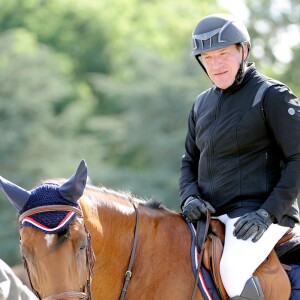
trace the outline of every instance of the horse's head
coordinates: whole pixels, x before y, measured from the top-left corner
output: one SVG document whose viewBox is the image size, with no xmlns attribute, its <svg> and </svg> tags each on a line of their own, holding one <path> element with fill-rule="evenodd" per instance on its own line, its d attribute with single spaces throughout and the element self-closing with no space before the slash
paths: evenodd
<svg viewBox="0 0 300 300">
<path fill-rule="evenodd" d="M 90 290 L 90 280 L 93 262 L 93 253 L 90 242 L 90 236 L 85 226 L 81 209 L 78 201 L 83 194 L 87 178 L 87 167 L 84 161 L 81 161 L 74 175 L 67 181 L 62 184 L 45 183 L 29 191 L 24 189 L 5 179 L 0 176 L 0 185 L 11 203 L 19 211 L 20 233 L 20 249 L 33 288 L 40 299 L 48 300 L 61 299 L 91 299 Z"/>
</svg>

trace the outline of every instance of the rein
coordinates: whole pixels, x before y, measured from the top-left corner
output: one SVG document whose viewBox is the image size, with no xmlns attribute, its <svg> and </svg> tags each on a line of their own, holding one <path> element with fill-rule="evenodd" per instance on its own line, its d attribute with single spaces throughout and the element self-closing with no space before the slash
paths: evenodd
<svg viewBox="0 0 300 300">
<path fill-rule="evenodd" d="M 121 291 L 120 300 L 124 300 L 129 282 L 132 276 L 132 270 L 135 256 L 137 244 L 138 232 L 139 220 L 138 215 L 138 211 L 134 203 L 132 202 L 135 212 L 136 216 L 136 220 L 134 232 L 134 238 L 133 245 L 130 258 L 128 267 L 126 272 L 122 290 Z"/>
<path fill-rule="evenodd" d="M 198 263 L 197 270 L 195 276 L 195 281 L 192 295 L 191 300 L 194 300 L 198 284 L 200 268 L 202 263 L 202 259 L 205 246 L 205 242 L 206 240 L 210 222 L 211 218 L 210 212 L 207 208 L 206 213 L 207 214 L 202 216 L 204 217 L 197 220 L 196 238 L 198 257 Z"/>
<path fill-rule="evenodd" d="M 91 245 L 91 237 L 89 232 L 84 225 L 87 236 L 87 243 L 88 245 L 86 249 L 86 262 L 88 270 L 88 274 L 84 292 L 70 291 L 52 295 L 42 299 L 43 300 L 51 300 L 68 299 L 72 299 L 76 298 L 83 299 L 92 300 L 91 291 L 91 278 L 93 274 L 94 259 L 95 259 L 93 251 Z M 21 223 L 24 218 L 31 215 L 43 212 L 56 211 L 71 211 L 77 213 L 78 217 L 83 218 L 83 214 L 81 209 L 67 205 L 48 205 L 46 206 L 42 206 L 30 209 L 19 216 L 19 222 Z M 26 269 L 32 289 L 38 298 L 41 299 L 37 291 L 33 287 L 28 267 L 26 259 L 23 257 L 25 269 Z"/>
<path fill-rule="evenodd" d="M 210 223 L 211 217 L 210 212 L 211 211 L 207 210 L 205 217 L 198 220 L 197 223 L 196 237 L 198 257 L 198 263 L 197 270 L 195 276 L 195 282 L 192 295 L 191 300 L 194 300 L 195 298 L 198 281 L 199 280 L 198 275 L 200 271 L 205 244 L 206 239 Z M 139 219 L 138 210 L 133 201 L 131 201 L 133 205 L 135 212 L 136 216 L 136 220 L 134 232 L 134 239 L 132 248 L 129 262 L 127 270 L 125 274 L 125 277 L 119 300 L 124 300 L 126 295 L 127 288 L 130 280 L 132 276 L 132 270 L 136 251 L 138 235 Z M 47 298 L 42 300 L 48 300 Z"/>
</svg>

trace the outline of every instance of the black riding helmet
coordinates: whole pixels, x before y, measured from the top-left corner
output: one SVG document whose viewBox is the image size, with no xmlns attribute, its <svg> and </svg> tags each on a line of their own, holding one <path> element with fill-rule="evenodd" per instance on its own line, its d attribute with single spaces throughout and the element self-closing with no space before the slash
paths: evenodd
<svg viewBox="0 0 300 300">
<path fill-rule="evenodd" d="M 249 55 L 251 46 L 250 37 L 247 29 L 243 23 L 239 20 L 231 15 L 223 14 L 214 14 L 206 17 L 199 21 L 194 30 L 192 34 L 192 55 L 196 58 L 198 62 L 206 73 L 207 72 L 204 66 L 200 60 L 200 57 L 203 52 L 220 49 L 232 45 L 237 44 L 241 45 L 242 49 L 242 59 L 241 64 L 236 76 L 236 83 L 238 84 L 242 81 L 244 74 L 244 70 L 245 62 Z M 247 44 L 248 48 L 248 53 L 247 57 L 244 57 L 244 51 L 243 44 Z"/>
</svg>

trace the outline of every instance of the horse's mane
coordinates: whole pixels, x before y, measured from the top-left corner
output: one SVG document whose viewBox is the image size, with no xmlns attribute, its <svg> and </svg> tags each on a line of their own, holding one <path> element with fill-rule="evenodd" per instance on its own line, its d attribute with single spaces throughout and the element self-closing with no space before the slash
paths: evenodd
<svg viewBox="0 0 300 300">
<path fill-rule="evenodd" d="M 120 198 L 130 201 L 133 201 L 143 206 L 155 209 L 163 209 L 167 208 L 163 204 L 161 200 L 155 198 L 145 199 L 136 198 L 130 191 L 118 191 L 104 187 L 105 186 L 98 187 L 87 183 L 84 194 L 88 196 L 92 196 L 96 193 L 103 193 Z M 56 179 L 51 179 L 43 180 L 36 186 L 47 183 L 61 185 L 67 181 L 67 179 L 61 178 L 54 178 Z"/>
</svg>

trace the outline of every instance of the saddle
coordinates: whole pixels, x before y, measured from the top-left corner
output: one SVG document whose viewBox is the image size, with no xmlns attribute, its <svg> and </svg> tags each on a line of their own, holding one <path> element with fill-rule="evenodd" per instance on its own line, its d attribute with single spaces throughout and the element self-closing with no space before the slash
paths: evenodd
<svg viewBox="0 0 300 300">
<path fill-rule="evenodd" d="M 291 286 L 289 278 L 286 271 L 290 270 L 290 267 L 282 262 L 291 263 L 291 259 L 298 257 L 299 261 L 300 239 L 300 226 L 296 226 L 295 228 L 291 228 L 276 245 L 264 262 L 258 267 L 253 275 L 258 277 L 260 281 L 264 294 L 266 300 L 273 300 L 278 299 L 280 300 L 289 299 L 291 292 Z M 202 263 L 205 268 L 210 271 L 217 289 L 222 300 L 228 299 L 227 294 L 222 282 L 220 274 L 220 264 L 225 236 L 225 225 L 218 220 L 212 219 L 208 230 L 207 238 L 205 242 L 202 260 Z"/>
</svg>

